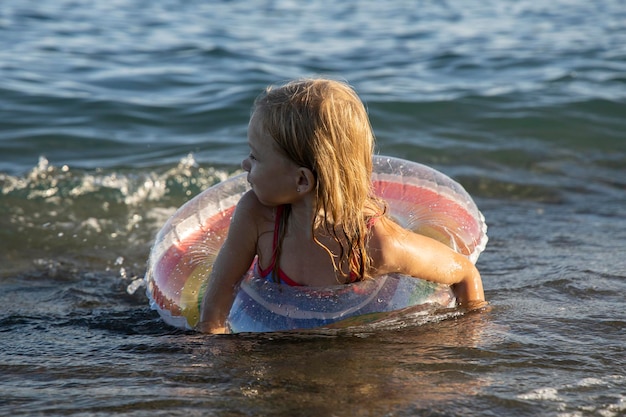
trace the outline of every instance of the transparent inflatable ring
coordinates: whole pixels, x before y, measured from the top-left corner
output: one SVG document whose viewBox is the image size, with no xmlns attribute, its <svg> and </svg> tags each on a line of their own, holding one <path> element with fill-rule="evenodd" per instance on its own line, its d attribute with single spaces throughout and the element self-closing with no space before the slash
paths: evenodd
<svg viewBox="0 0 626 417">
<path fill-rule="evenodd" d="M 265 332 L 326 327 L 338 328 L 366 324 L 382 320 L 394 312 L 410 308 L 424 310 L 454 307 L 456 300 L 448 286 L 401 275 L 387 275 L 358 283 L 326 287 L 292 287 L 268 282 L 254 276 L 251 268 L 242 281 L 228 319 L 228 325 L 232 332 Z M 226 236 L 234 209 L 241 196 L 250 189 L 244 173 L 212 186 L 178 209 L 159 232 L 151 252 L 146 276 L 147 292 L 152 308 L 157 310 L 165 322 L 178 328 L 194 330 L 198 326 L 204 291 L 216 256 Z M 374 161 L 373 185 L 375 192 L 387 202 L 389 215 L 404 227 L 443 242 L 475 263 L 487 244 L 486 226 L 483 216 L 462 186 L 445 175 L 424 165 L 391 157 L 375 156 Z"/>
</svg>

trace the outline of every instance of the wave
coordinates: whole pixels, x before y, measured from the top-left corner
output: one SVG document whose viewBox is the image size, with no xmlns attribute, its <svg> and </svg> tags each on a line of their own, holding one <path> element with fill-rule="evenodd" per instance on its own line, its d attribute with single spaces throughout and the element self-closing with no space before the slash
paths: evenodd
<svg viewBox="0 0 626 417">
<path fill-rule="evenodd" d="M 88 171 L 73 169 L 66 165 L 53 167 L 45 157 L 41 157 L 36 167 L 22 177 L 0 173 L 0 261 L 0 277 L 19 271 L 30 273 L 34 271 L 79 268 L 104 269 L 112 267 L 121 256 L 132 269 L 142 270 L 152 241 L 156 233 L 177 207 L 202 190 L 232 175 L 235 171 L 199 166 L 193 155 L 189 154 L 173 166 L 148 169 L 125 169 Z"/>
</svg>

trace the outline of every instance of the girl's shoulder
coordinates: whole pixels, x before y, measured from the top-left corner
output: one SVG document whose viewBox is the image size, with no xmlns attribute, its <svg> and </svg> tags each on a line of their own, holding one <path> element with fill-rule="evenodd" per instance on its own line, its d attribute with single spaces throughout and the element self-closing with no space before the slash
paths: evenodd
<svg viewBox="0 0 626 417">
<path fill-rule="evenodd" d="M 400 226 L 392 219 L 385 215 L 378 215 L 370 218 L 368 222 L 368 226 L 370 237 L 378 240 L 391 237 L 395 237 L 405 230 Z"/>
<path fill-rule="evenodd" d="M 274 223 L 275 211 L 274 207 L 263 205 L 258 199 L 255 193 L 251 190 L 248 190 L 241 198 L 237 205 L 235 216 L 240 219 L 256 224 L 257 228 L 263 229 L 265 225 Z"/>
<path fill-rule="evenodd" d="M 368 250 L 375 266 L 378 267 L 389 262 L 393 262 L 397 247 L 399 242 L 403 242 L 406 239 L 409 232 L 397 223 L 387 215 L 383 215 L 375 217 L 375 221 L 370 224 L 369 229 Z"/>
</svg>

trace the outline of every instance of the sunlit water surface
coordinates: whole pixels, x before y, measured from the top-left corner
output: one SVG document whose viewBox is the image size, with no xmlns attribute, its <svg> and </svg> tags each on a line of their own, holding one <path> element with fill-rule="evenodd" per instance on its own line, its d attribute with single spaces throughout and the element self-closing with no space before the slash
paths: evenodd
<svg viewBox="0 0 626 417">
<path fill-rule="evenodd" d="M 626 8 L 622 1 L 482 1 L 420 3 L 404 2 L 256 1 L 252 2 L 11 0 L 0 3 L 0 390 L 0 415 L 75 415 L 481 416 L 617 416 L 626 413 L 625 307 L 626 175 Z M 403 317 L 385 326 L 347 330 L 214 337 L 172 330 L 150 309 L 141 282 L 153 237 L 177 207 L 205 188 L 234 174 L 247 150 L 245 130 L 252 100 L 267 84 L 320 73 L 352 83 L 367 104 L 378 140 L 378 152 L 428 164 L 459 180 L 474 197 L 489 225 L 490 242 L 478 262 L 491 308 L 464 316 L 452 311 L 427 324 L 417 317 Z"/>
</svg>

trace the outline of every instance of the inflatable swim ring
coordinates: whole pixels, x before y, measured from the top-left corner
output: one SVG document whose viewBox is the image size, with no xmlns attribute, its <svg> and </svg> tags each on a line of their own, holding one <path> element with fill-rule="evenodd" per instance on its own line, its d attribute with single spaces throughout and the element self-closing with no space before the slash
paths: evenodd
<svg viewBox="0 0 626 417">
<path fill-rule="evenodd" d="M 268 282 L 253 276 L 252 267 L 242 281 L 228 319 L 228 324 L 232 332 L 261 332 L 324 327 L 345 327 L 378 321 L 399 310 L 453 307 L 456 301 L 448 286 L 401 275 L 388 275 L 357 283 L 327 287 L 292 287 Z M 202 305 L 203 295 L 214 260 L 226 236 L 234 209 L 241 196 L 249 189 L 245 174 L 240 174 L 207 189 L 182 206 L 166 223 L 157 236 L 151 251 L 146 275 L 147 293 L 151 305 L 168 324 L 185 329 L 197 329 Z M 373 186 L 376 193 L 388 202 L 388 214 L 404 227 L 439 240 L 475 262 L 487 243 L 486 226 L 483 216 L 462 186 L 440 172 L 420 164 L 390 157 L 376 156 L 374 160 Z"/>
</svg>

